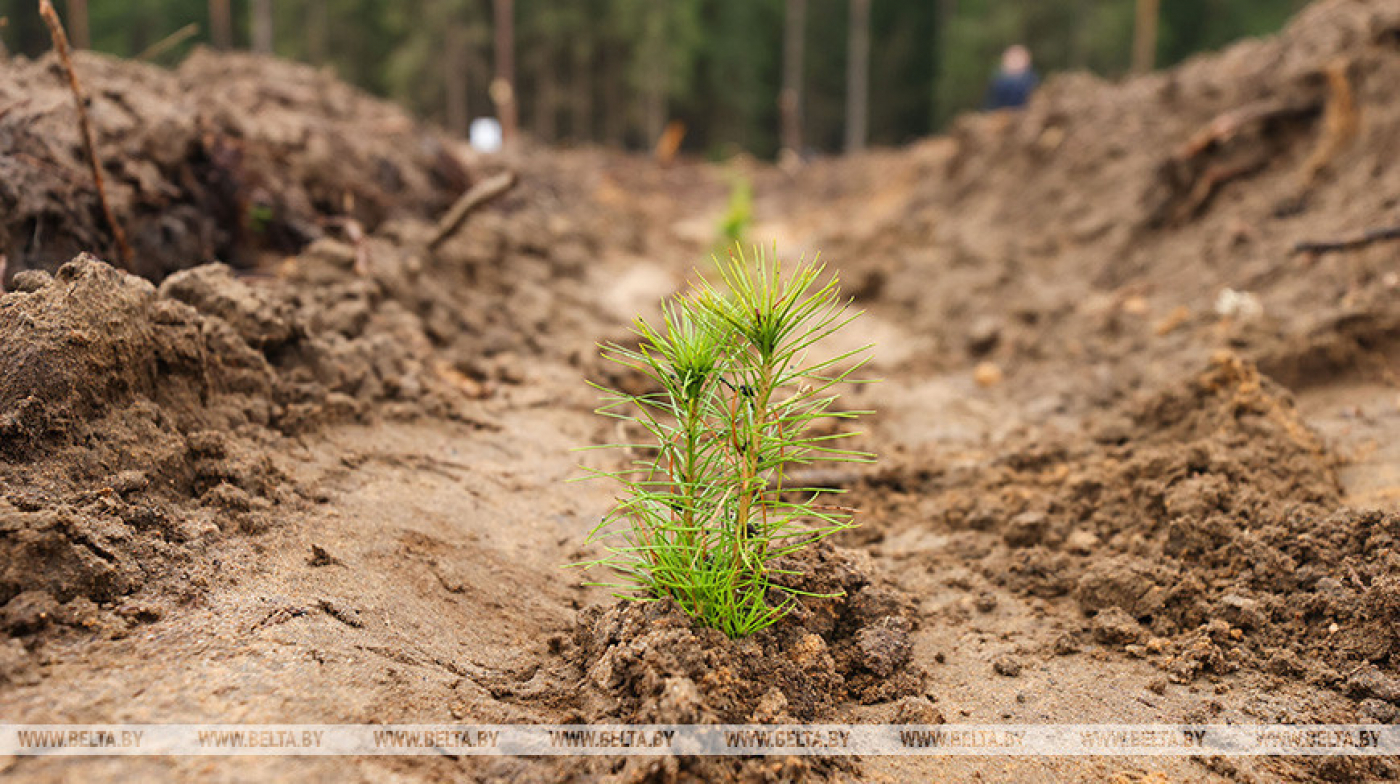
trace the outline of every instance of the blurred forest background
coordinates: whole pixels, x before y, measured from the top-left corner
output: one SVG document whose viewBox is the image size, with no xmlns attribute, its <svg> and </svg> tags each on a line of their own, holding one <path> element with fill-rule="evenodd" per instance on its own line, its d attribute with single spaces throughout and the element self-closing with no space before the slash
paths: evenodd
<svg viewBox="0 0 1400 784">
<path fill-rule="evenodd" d="M 175 62 L 194 45 L 253 49 L 332 68 L 343 78 L 463 134 L 471 118 L 498 113 L 490 88 L 498 73 L 508 75 L 520 128 L 543 143 L 650 147 L 670 120 L 685 123 L 685 149 L 718 156 L 742 150 L 767 158 L 783 147 L 821 153 L 903 142 L 938 131 L 957 113 L 978 107 L 1004 47 L 1019 42 L 1031 47 L 1039 73 L 1082 68 L 1109 77 L 1152 66 L 1165 66 L 1239 38 L 1276 31 L 1305 0 L 712 0 L 54 0 L 76 46 L 163 63 Z M 35 0 L 0 0 L 0 39 L 10 55 L 37 56 L 50 46 Z"/>
</svg>

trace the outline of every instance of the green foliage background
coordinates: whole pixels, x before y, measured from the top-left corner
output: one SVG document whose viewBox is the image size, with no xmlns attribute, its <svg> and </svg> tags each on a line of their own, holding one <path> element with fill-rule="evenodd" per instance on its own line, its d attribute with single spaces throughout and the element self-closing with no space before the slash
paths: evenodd
<svg viewBox="0 0 1400 784">
<path fill-rule="evenodd" d="M 518 94 L 524 127 L 549 142 L 647 145 L 640 95 L 656 85 L 656 67 L 663 67 L 667 117 L 687 123 L 686 149 L 717 156 L 741 150 L 767 157 L 776 151 L 784 0 L 516 0 Z M 1135 0 L 873 0 L 870 129 L 873 144 L 898 144 L 939 130 L 960 112 L 977 108 L 1001 50 L 1012 42 L 1028 44 L 1042 73 L 1084 68 L 1112 78 L 1125 72 L 1129 64 Z M 446 31 L 456 25 L 467 42 L 467 106 L 472 117 L 490 113 L 491 0 L 276 0 L 276 53 L 333 67 L 342 77 L 371 91 L 398 100 L 429 120 L 444 120 Z M 838 151 L 844 125 L 847 0 L 808 0 L 804 86 L 804 138 L 813 151 Z M 1274 32 L 1305 3 L 1300 0 L 1164 0 L 1157 61 L 1165 66 L 1242 37 Z M 209 36 L 207 0 L 89 0 L 93 48 L 129 57 L 190 22 L 200 25 L 200 36 L 162 58 L 169 63 Z M 34 56 L 48 47 L 35 0 L 0 0 L 1 38 L 10 52 Z M 314 57 L 311 6 L 319 1 L 327 11 L 326 51 Z M 249 0 L 232 0 L 236 42 L 247 44 Z"/>
</svg>

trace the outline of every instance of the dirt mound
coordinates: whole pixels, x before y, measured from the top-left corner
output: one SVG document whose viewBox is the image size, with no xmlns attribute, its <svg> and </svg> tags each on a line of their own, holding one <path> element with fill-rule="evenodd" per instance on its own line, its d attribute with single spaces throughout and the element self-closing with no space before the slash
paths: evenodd
<svg viewBox="0 0 1400 784">
<path fill-rule="evenodd" d="M 343 304 L 339 312 L 326 313 L 319 302 L 305 303 L 293 291 L 254 288 L 236 278 L 223 265 L 210 265 L 172 275 L 159 290 L 142 280 L 117 271 L 88 255 L 63 266 L 55 277 L 32 273 L 21 278 L 28 290 L 4 296 L 0 336 L 14 349 L 4 357 L 4 382 L 0 389 L 0 427 L 7 452 L 17 456 L 45 446 L 72 443 L 89 437 L 104 414 L 143 399 L 157 406 L 176 430 L 213 429 L 235 430 L 250 423 L 292 433 L 326 408 L 340 406 L 353 415 L 358 405 L 390 398 L 412 399 L 425 392 L 429 371 L 407 365 L 417 337 L 419 361 L 427 361 L 420 329 L 395 322 L 394 313 L 373 313 L 374 285 L 353 280 L 323 289 Z"/>
<path fill-rule="evenodd" d="M 0 544 L 7 566 L 0 580 L 0 602 L 37 589 L 59 600 L 112 602 L 192 558 L 224 532 L 262 532 L 278 516 L 278 505 L 305 503 L 269 460 L 281 440 L 335 422 L 435 415 L 490 426 L 472 407 L 525 380 L 527 357 L 575 355 L 596 330 L 581 327 L 592 317 L 588 299 L 558 297 L 552 281 L 580 273 L 577 260 L 589 241 L 572 223 L 544 225 L 539 208 L 519 207 L 509 217 L 481 215 L 435 254 L 425 250 L 432 225 L 401 221 L 355 246 L 324 238 L 284 265 L 281 279 L 240 278 L 224 265 L 206 265 L 172 274 L 159 288 L 84 255 L 54 274 L 26 270 L 17 278 L 18 291 L 0 297 L 0 340 L 10 347 L 0 361 L 0 473 L 9 505 Z M 12 630 L 33 633 L 40 627 L 21 623 Z"/>
<path fill-rule="evenodd" d="M 928 708 L 917 720 L 933 723 L 935 711 L 924 697 L 924 671 L 912 659 L 911 633 L 918 624 L 911 599 L 873 575 L 869 557 L 823 543 L 781 565 L 795 588 L 812 593 L 843 594 L 837 599 L 805 599 L 778 625 L 736 641 L 713 629 L 700 628 L 671 602 L 627 602 L 591 607 L 581 613 L 572 633 L 551 640 L 557 663 L 522 686 L 503 687 L 497 695 L 537 706 L 541 696 L 578 723 L 690 724 L 799 723 L 829 721 L 848 705 L 904 701 Z M 629 758 L 621 781 L 702 781 L 721 776 L 740 781 L 764 781 L 798 775 L 840 780 L 854 773 L 851 763 L 834 758 L 761 761 L 738 759 L 686 758 L 659 763 Z M 601 768 L 593 762 L 564 764 L 577 775 L 596 774 Z"/>
<path fill-rule="evenodd" d="M 139 588 L 150 574 L 160 574 L 185 558 L 222 526 L 257 530 L 274 504 L 284 501 L 279 474 L 255 447 L 253 432 L 276 419 L 270 403 L 278 383 L 273 367 L 227 323 L 161 294 L 150 284 L 85 256 L 63 266 L 53 278 L 33 271 L 22 277 L 24 291 L 0 297 L 0 336 L 11 348 L 4 360 L 4 384 L 0 391 L 0 474 L 5 480 L 4 576 L 0 580 L 0 599 L 31 603 L 37 590 L 59 602 L 110 602 Z M 177 503 L 202 498 L 201 512 L 178 514 Z M 11 632 L 32 633 L 40 630 L 32 623 L 10 624 Z"/>
<path fill-rule="evenodd" d="M 81 52 L 75 62 L 87 94 L 110 199 L 134 251 L 135 272 L 156 280 L 173 271 L 217 259 L 246 268 L 263 252 L 291 253 L 351 222 L 371 231 L 390 216 L 439 213 L 469 184 L 470 175 L 445 140 L 413 122 L 401 109 L 374 99 L 313 68 L 256 56 L 198 51 L 173 71 Z M 0 247 L 8 258 L 9 275 L 28 269 L 55 269 L 83 250 L 118 259 L 82 155 L 72 98 L 56 59 L 51 55 L 36 61 L 14 60 L 0 77 L 0 160 Z"/>
<path fill-rule="evenodd" d="M 934 528 L 959 538 L 956 555 L 974 558 L 987 579 L 1025 595 L 1074 601 L 1085 620 L 1044 655 L 1098 645 L 1151 660 L 1178 681 L 1245 670 L 1263 677 L 1307 675 L 1315 684 L 1379 702 L 1364 707 L 1386 721 L 1400 705 L 1400 680 L 1369 669 L 1377 665 L 1394 673 L 1397 649 L 1394 570 L 1400 563 L 1400 515 L 1388 511 L 1343 509 L 1332 458 L 1294 412 L 1287 393 L 1235 356 L 1223 355 L 1209 370 L 1186 382 L 1124 405 L 1087 435 L 1037 431 L 984 465 L 930 469 L 925 463 L 886 473 L 874 486 L 926 496 L 918 509 Z M 1356 673 L 1372 673 L 1364 685 L 1348 685 Z M 897 508 L 880 516 L 899 521 Z"/>
<path fill-rule="evenodd" d="M 1392 150 L 1400 119 L 1390 88 L 1400 77 L 1400 3 L 1335 0 L 1313 4 L 1277 37 L 1244 42 L 1167 71 L 1110 83 L 1081 73 L 1053 77 L 1022 112 L 969 115 L 948 136 L 913 148 L 811 166 L 799 176 L 795 189 L 777 182 L 776 190 L 804 199 L 814 192 L 829 200 L 804 223 L 825 255 L 843 261 L 843 277 L 878 294 L 878 303 L 937 341 L 923 361 L 943 370 L 991 360 L 1014 380 L 1052 362 L 1074 362 L 1109 380 L 1091 402 L 1114 402 L 1126 390 L 1152 388 L 1188 372 L 1221 347 L 1235 350 L 1290 382 L 1355 373 L 1382 379 L 1397 350 L 1400 280 L 1395 274 L 1396 242 L 1384 242 L 1324 255 L 1294 252 L 1299 243 L 1342 238 L 1364 230 L 1400 224 L 1393 194 L 1400 184 Z"/>
<path fill-rule="evenodd" d="M 276 497 L 280 480 L 267 458 L 224 434 L 269 424 L 276 377 L 266 360 L 221 319 L 207 319 L 185 304 L 161 296 L 153 286 L 85 255 L 61 268 L 54 277 L 32 272 L 22 276 L 23 290 L 0 298 L 0 339 L 7 344 L 0 395 L 0 474 L 4 478 L 5 526 L 0 542 L 7 564 L 0 585 L 0 600 L 40 589 L 60 601 L 109 601 L 138 589 L 148 574 L 160 572 L 189 553 L 186 546 L 219 529 L 208 513 L 193 517 L 175 514 L 173 503 L 194 497 L 226 511 L 224 525 L 256 529 Z M 33 624 L 19 624 L 10 630 L 34 632 Z"/>
<path fill-rule="evenodd" d="M 336 422 L 433 415 L 491 426 L 473 407 L 528 379 L 530 356 L 578 357 L 597 331 L 592 297 L 568 288 L 583 277 L 605 226 L 590 198 L 595 163 L 518 162 L 521 185 L 433 248 L 434 221 L 472 179 L 447 142 L 400 111 L 311 68 L 255 56 L 198 52 L 174 72 L 84 53 L 77 57 L 118 217 L 131 237 L 136 271 L 161 282 L 159 286 L 125 275 L 86 254 L 64 265 L 78 249 L 112 250 L 77 142 L 68 90 L 53 59 L 14 62 L 0 79 L 0 181 L 0 235 L 13 293 L 0 297 L 0 373 L 0 475 L 11 507 L 0 543 L 7 557 L 0 602 L 37 590 L 57 599 L 113 603 L 196 556 L 223 532 L 262 532 L 279 516 L 279 506 L 305 501 L 272 464 L 280 440 Z M 293 255 L 253 273 L 207 262 L 217 257 L 247 268 L 265 251 Z M 34 633 L 36 625 L 19 622 L 12 630 Z"/>
<path fill-rule="evenodd" d="M 842 593 L 840 600 L 807 600 L 779 624 L 747 638 L 732 641 L 716 630 L 699 628 L 672 603 L 627 603 L 589 609 L 582 615 L 572 641 L 565 641 L 561 655 L 582 674 L 583 693 L 577 708 L 586 721 L 616 720 L 639 723 L 794 723 L 820 720 L 844 702 L 867 704 L 921 694 L 922 673 L 911 661 L 909 634 L 916 624 L 908 597 L 873 582 L 866 560 L 851 552 L 823 546 L 799 562 L 783 566 L 804 575 L 794 588 L 815 593 Z"/>
<path fill-rule="evenodd" d="M 237 384 L 235 379 L 208 377 L 215 369 L 204 362 L 207 347 L 198 331 L 180 329 L 196 318 L 193 312 L 168 303 L 156 314 L 157 293 L 152 284 L 123 274 L 87 255 L 63 267 L 55 278 L 33 272 L 21 278 L 24 291 L 0 299 L 4 315 L 0 322 L 0 338 L 10 348 L 0 360 L 0 429 L 10 452 L 46 437 L 62 435 L 103 413 L 109 406 L 120 406 L 138 395 L 153 396 L 159 384 L 163 393 L 188 395 L 190 386 Z M 253 375 L 242 382 L 266 395 L 270 379 Z"/>
</svg>

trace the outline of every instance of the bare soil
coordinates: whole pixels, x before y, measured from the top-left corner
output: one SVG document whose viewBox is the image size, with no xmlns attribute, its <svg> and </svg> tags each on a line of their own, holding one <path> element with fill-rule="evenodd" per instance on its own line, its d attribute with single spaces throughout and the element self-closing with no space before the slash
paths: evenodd
<svg viewBox="0 0 1400 784">
<path fill-rule="evenodd" d="M 112 258 L 99 207 L 86 182 L 68 96 L 51 60 L 17 64 L 0 77 L 0 243 L 6 250 L 0 333 L 0 712 L 12 722 L 1111 722 L 1397 722 L 1400 697 L 1400 243 L 1386 240 L 1337 252 L 1297 252 L 1294 246 L 1400 223 L 1399 110 L 1400 2 L 1329 1 L 1310 6 L 1283 34 L 1119 84 L 1074 75 L 1051 80 L 1024 113 L 968 117 L 943 139 L 785 171 L 755 164 L 657 166 L 607 152 L 527 150 L 491 161 L 320 73 L 272 60 L 200 52 L 174 72 L 80 56 L 116 209 L 138 248 L 134 277 L 80 251 Z M 597 359 L 596 342 L 627 339 L 627 322 L 678 289 L 711 248 L 733 169 L 755 181 L 759 222 L 750 235 L 790 256 L 819 249 L 865 312 L 842 341 L 875 343 L 870 384 L 850 388 L 847 405 L 875 410 L 859 443 L 882 456 L 878 465 L 811 477 L 849 492 L 862 527 L 793 563 L 805 587 L 845 598 L 809 601 L 777 627 L 740 642 L 694 627 L 671 606 L 623 604 L 561 565 L 589 555 L 583 537 L 610 503 L 611 487 L 565 481 L 612 457 L 571 449 L 615 440 L 587 380 L 629 384 Z M 1400 765 L 1386 759 L 413 759 L 0 759 L 0 774 L 19 780 L 795 780 L 1376 781 L 1400 778 Z M 434 250 L 434 221 L 462 190 L 506 166 L 522 183 Z"/>
</svg>

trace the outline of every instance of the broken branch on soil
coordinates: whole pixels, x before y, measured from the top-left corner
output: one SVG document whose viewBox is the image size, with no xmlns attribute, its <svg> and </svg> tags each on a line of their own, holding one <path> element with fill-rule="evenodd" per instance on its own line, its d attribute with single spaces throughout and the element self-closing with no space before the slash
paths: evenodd
<svg viewBox="0 0 1400 784">
<path fill-rule="evenodd" d="M 472 212 L 505 194 L 516 184 L 517 179 L 514 171 L 507 171 L 480 182 L 468 190 L 448 211 L 439 221 L 434 235 L 429 244 L 429 248 L 435 249 L 459 229 Z"/>
<path fill-rule="evenodd" d="M 123 269 L 131 271 L 132 253 L 124 232 L 117 220 L 106 196 L 101 164 L 97 156 L 94 133 L 86 109 L 86 102 L 70 55 L 67 37 L 61 22 L 50 0 L 40 0 L 39 10 L 49 29 L 56 52 L 68 78 L 69 86 L 75 100 L 84 150 L 88 159 L 99 200 L 120 254 Z"/>
<path fill-rule="evenodd" d="M 1353 235 L 1336 240 L 1328 241 L 1305 241 L 1294 244 L 1293 253 L 1298 254 L 1304 253 L 1317 254 L 1350 250 L 1362 248 L 1381 241 L 1400 240 L 1400 225 L 1366 230 Z"/>
<path fill-rule="evenodd" d="M 197 23 L 190 23 L 179 29 L 148 47 L 133 58 L 139 61 L 149 61 L 167 52 L 192 37 L 198 34 L 200 28 Z"/>
</svg>

